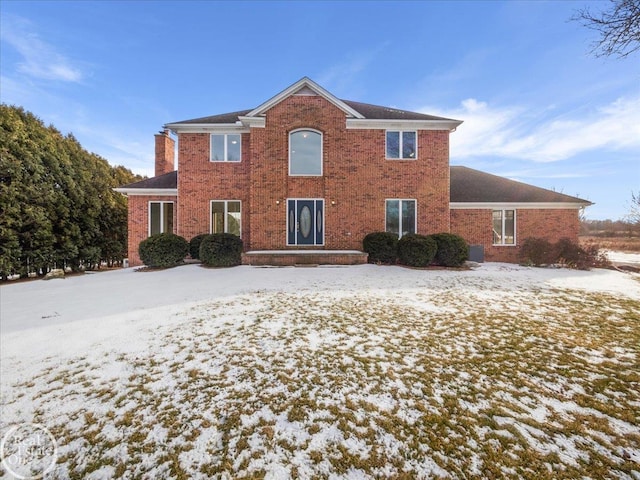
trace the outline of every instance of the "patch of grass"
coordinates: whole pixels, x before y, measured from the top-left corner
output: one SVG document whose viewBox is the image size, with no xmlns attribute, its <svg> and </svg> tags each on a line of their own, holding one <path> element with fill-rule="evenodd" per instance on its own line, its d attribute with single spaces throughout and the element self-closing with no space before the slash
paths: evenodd
<svg viewBox="0 0 640 480">
<path fill-rule="evenodd" d="M 117 478 L 262 478 L 276 465 L 301 478 L 322 478 L 354 471 L 375 478 L 444 478 L 447 474 L 462 478 L 628 478 L 638 469 L 640 434 L 636 434 L 640 411 L 640 302 L 610 295 L 540 288 L 510 288 L 504 285 L 475 284 L 466 292 L 461 284 L 445 285 L 437 292 L 425 292 L 418 288 L 386 294 L 365 292 L 341 296 L 331 292 L 272 293 L 260 292 L 191 312 L 193 320 L 163 333 L 157 340 L 162 347 L 142 356 L 119 355 L 113 360 L 122 364 L 122 376 L 98 382 L 91 375 L 101 367 L 84 358 L 57 369 L 48 369 L 14 387 L 34 401 L 35 418 L 48 426 L 65 447 L 51 478 L 82 477 L 105 466 L 113 467 Z M 59 402 L 67 402 L 59 419 L 48 416 Z M 219 317 L 230 307 L 236 312 L 229 322 Z M 20 403 L 18 393 L 7 402 Z"/>
</svg>

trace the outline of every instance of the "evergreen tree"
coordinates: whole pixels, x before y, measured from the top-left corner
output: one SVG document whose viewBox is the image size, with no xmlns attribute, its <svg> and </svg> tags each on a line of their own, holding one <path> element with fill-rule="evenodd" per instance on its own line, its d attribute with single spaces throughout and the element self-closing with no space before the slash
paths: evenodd
<svg viewBox="0 0 640 480">
<path fill-rule="evenodd" d="M 126 255 L 127 245 L 127 211 L 126 198 L 111 189 L 115 187 L 142 179 L 123 167 L 111 167 L 105 159 L 86 151 L 72 135 L 64 136 L 52 126 L 46 127 L 37 117 L 21 108 L 2 104 L 0 108 L 0 280 L 6 280 L 7 276 L 17 273 L 24 276 L 32 272 L 43 274 L 52 268 L 69 266 L 74 269 L 99 267 L 102 261 L 110 265 L 121 262 Z"/>
</svg>

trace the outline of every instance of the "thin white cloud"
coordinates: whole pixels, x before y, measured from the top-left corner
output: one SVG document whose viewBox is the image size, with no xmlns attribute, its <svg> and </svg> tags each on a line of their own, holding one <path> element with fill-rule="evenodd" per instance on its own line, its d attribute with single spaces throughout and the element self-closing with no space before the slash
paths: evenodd
<svg viewBox="0 0 640 480">
<path fill-rule="evenodd" d="M 42 39 L 33 30 L 33 25 L 28 21 L 19 17 L 12 16 L 3 20 L 1 35 L 2 41 L 13 47 L 23 59 L 17 64 L 17 71 L 34 78 L 48 80 L 55 80 L 69 82 L 80 82 L 83 78 L 83 73 L 80 68 L 72 63 L 72 61 L 57 51 L 56 47 Z"/>
<path fill-rule="evenodd" d="M 362 72 L 385 50 L 390 42 L 384 42 L 368 50 L 351 52 L 347 54 L 344 61 L 333 65 L 321 72 L 316 81 L 321 85 L 327 86 L 332 90 L 342 91 L 352 88 L 352 84 L 357 81 Z"/>
<path fill-rule="evenodd" d="M 473 99 L 464 100 L 458 108 L 448 111 L 437 111 L 431 107 L 419 110 L 465 121 L 451 137 L 451 158 L 462 158 L 488 156 L 523 159 L 539 162 L 553 162 L 563 160 L 584 152 L 600 149 L 618 150 L 640 148 L 640 96 L 619 98 L 610 104 L 587 110 L 586 108 L 563 114 L 543 107 L 526 107 L 522 105 L 498 107 Z"/>
</svg>

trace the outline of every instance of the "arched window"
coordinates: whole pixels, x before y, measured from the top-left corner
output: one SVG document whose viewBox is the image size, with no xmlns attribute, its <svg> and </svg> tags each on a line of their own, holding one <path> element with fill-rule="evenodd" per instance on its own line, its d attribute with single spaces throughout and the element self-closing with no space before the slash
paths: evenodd
<svg viewBox="0 0 640 480">
<path fill-rule="evenodd" d="M 302 129 L 291 132 L 289 136 L 289 174 L 293 176 L 322 176 L 322 134 L 316 131 L 307 129 Z"/>
</svg>

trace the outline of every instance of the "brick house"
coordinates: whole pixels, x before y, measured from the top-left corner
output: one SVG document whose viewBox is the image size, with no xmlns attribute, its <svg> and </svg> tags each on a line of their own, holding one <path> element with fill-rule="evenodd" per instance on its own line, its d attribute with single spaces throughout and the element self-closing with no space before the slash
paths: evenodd
<svg viewBox="0 0 640 480">
<path fill-rule="evenodd" d="M 565 236 L 577 241 L 580 210 L 591 202 L 466 168 L 449 165 L 449 136 L 462 121 L 339 99 L 305 76 L 255 109 L 228 113 L 167 124 L 155 138 L 156 160 L 155 177 L 116 189 L 129 197 L 129 265 L 139 265 L 138 244 L 153 233 L 174 232 L 188 240 L 201 233 L 228 232 L 241 236 L 245 247 L 244 262 L 290 264 L 306 261 L 316 263 L 362 263 L 367 257 L 360 252 L 364 235 L 374 231 L 430 233 L 449 232 L 460 234 L 489 261 L 517 262 L 518 242 L 532 235 L 554 241 Z M 176 145 L 171 133 L 177 136 L 177 170 L 174 170 Z"/>
</svg>

